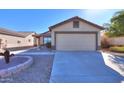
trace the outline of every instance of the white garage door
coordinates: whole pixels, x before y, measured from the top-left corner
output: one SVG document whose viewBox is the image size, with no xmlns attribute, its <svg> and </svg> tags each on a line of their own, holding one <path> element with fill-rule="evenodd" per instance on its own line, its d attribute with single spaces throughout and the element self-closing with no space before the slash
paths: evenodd
<svg viewBox="0 0 124 93">
<path fill-rule="evenodd" d="M 90 34 L 92 33 L 89 34 L 85 34 L 87 33 L 83 34 L 82 33 L 78 34 L 74 34 L 76 33 L 68 34 L 70 33 L 66 34 L 61 34 L 63 33 L 59 34 L 60 33 L 56 34 L 56 50 L 87 50 L 85 51 L 89 50 L 87 51 L 96 50 L 96 34 Z"/>
</svg>

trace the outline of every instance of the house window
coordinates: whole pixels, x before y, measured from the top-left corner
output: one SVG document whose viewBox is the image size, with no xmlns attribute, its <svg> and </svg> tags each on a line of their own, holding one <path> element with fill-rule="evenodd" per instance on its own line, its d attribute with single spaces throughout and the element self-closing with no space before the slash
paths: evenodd
<svg viewBox="0 0 124 93">
<path fill-rule="evenodd" d="M 28 39 L 28 42 L 31 42 L 31 39 Z"/>
<path fill-rule="evenodd" d="M 7 47 L 7 40 L 5 40 L 5 47 Z"/>
<path fill-rule="evenodd" d="M 2 41 L 2 39 L 0 39 L 0 44 Z"/>
<path fill-rule="evenodd" d="M 73 21 L 73 28 L 79 28 L 79 21 Z"/>
<path fill-rule="evenodd" d="M 18 40 L 17 42 L 18 44 L 22 42 Z"/>
</svg>

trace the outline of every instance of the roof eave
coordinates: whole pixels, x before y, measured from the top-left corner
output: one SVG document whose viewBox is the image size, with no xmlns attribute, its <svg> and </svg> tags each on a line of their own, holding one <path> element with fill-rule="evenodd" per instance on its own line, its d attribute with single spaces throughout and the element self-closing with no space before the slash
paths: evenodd
<svg viewBox="0 0 124 93">
<path fill-rule="evenodd" d="M 77 16 L 73 17 L 64 21 L 61 22 L 49 27 L 49 31 L 53 31 L 51 30 L 65 23 L 66 22 L 68 22 L 74 19 L 78 19 L 87 23 L 96 27 L 97 28 L 101 29 L 102 30 L 106 29 L 105 28 L 101 26 L 86 20 L 81 18 Z"/>
</svg>

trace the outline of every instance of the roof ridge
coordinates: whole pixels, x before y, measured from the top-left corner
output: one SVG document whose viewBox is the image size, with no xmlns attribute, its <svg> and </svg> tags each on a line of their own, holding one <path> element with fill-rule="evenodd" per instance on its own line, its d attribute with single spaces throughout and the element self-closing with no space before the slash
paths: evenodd
<svg viewBox="0 0 124 93">
<path fill-rule="evenodd" d="M 49 30 L 51 30 L 52 28 L 56 28 L 55 27 L 60 25 L 66 22 L 68 22 L 74 19 L 78 19 L 83 21 L 98 28 L 100 29 L 104 29 L 105 28 L 99 25 L 89 21 L 82 18 L 78 16 L 73 16 L 75 17 L 72 17 L 63 21 L 58 23 L 54 25 L 49 27 Z"/>
</svg>

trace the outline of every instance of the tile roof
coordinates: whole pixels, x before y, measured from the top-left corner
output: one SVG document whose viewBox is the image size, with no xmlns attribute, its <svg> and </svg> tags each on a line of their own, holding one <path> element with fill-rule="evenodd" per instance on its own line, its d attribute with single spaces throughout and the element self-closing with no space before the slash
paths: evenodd
<svg viewBox="0 0 124 93">
<path fill-rule="evenodd" d="M 9 30 L 4 28 L 0 28 L 0 34 L 9 35 L 19 37 L 23 37 L 24 39 L 24 35 L 20 33 Z"/>
<path fill-rule="evenodd" d="M 50 37 L 51 37 L 51 32 L 50 31 L 46 31 L 46 32 L 40 34 L 41 36 Z"/>
<path fill-rule="evenodd" d="M 9 35 L 11 36 L 22 37 L 24 38 L 32 33 L 36 33 L 34 32 L 17 32 L 9 30 L 4 28 L 0 28 L 0 34 Z"/>
<path fill-rule="evenodd" d="M 33 33 L 36 33 L 34 32 L 17 32 L 23 35 L 25 37 Z"/>
</svg>

